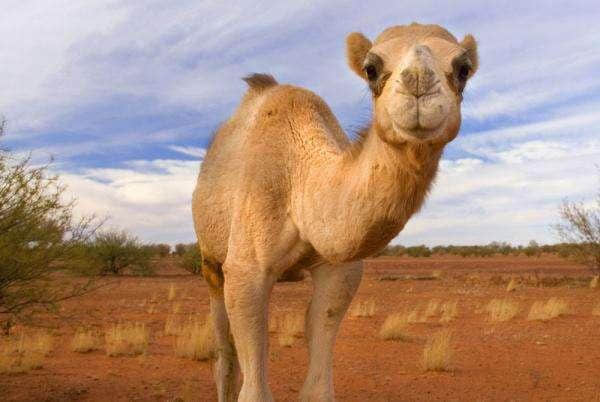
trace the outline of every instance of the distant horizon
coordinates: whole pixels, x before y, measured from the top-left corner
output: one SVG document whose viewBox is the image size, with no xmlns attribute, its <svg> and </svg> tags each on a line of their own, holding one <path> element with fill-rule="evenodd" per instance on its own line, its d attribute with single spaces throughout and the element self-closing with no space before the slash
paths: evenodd
<svg viewBox="0 0 600 402">
<path fill-rule="evenodd" d="M 479 43 L 480 69 L 465 91 L 462 128 L 458 138 L 446 147 L 436 182 L 422 211 L 414 216 L 392 243 L 407 245 L 485 245 L 495 240 L 524 245 L 532 239 L 544 245 L 560 242 L 550 227 L 559 221 L 558 209 L 563 199 L 590 202 L 599 189 L 600 174 L 594 166 L 600 159 L 600 76 L 597 72 L 600 61 L 600 3 L 586 1 L 484 4 L 471 0 L 460 2 L 340 2 L 312 3 L 300 2 L 260 3 L 244 1 L 234 8 L 227 4 L 183 1 L 165 4 L 134 4 L 108 0 L 91 0 L 85 3 L 36 1 L 8 3 L 0 17 L 0 45 L 4 56 L 0 68 L 0 113 L 9 123 L 0 144 L 22 153 L 32 152 L 36 162 L 55 156 L 52 168 L 69 188 L 69 194 L 78 198 L 77 213 L 111 217 L 106 225 L 126 229 L 146 242 L 177 244 L 195 241 L 190 206 L 195 179 L 213 131 L 232 113 L 246 87 L 240 78 L 254 72 L 272 73 L 279 82 L 307 87 L 325 99 L 349 135 L 369 119 L 372 103 L 366 85 L 345 65 L 345 36 L 359 30 L 372 39 L 387 26 L 417 22 L 441 24 L 459 39 L 471 32 Z"/>
</svg>

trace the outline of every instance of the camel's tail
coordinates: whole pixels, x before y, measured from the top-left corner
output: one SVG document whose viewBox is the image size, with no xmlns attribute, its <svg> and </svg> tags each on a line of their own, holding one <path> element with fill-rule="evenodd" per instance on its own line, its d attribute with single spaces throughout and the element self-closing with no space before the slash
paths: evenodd
<svg viewBox="0 0 600 402">
<path fill-rule="evenodd" d="M 260 74 L 256 73 L 247 76 L 242 79 L 249 85 L 250 90 L 253 90 L 257 92 L 262 92 L 270 87 L 278 85 L 278 83 L 272 75 L 268 74 Z"/>
</svg>

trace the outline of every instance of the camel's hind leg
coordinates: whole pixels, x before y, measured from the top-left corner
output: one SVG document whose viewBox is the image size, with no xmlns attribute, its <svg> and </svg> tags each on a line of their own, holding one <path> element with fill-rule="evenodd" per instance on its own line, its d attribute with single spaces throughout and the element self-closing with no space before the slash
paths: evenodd
<svg viewBox="0 0 600 402">
<path fill-rule="evenodd" d="M 360 262 L 341 266 L 332 266 L 324 265 L 316 267 L 311 271 L 314 289 L 312 299 L 307 312 L 306 331 L 310 358 L 308 374 L 301 392 L 301 401 L 334 401 L 334 396 L 332 366 L 333 360 L 333 349 L 339 326 L 348 307 L 353 298 L 362 277 L 362 266 Z"/>
<path fill-rule="evenodd" d="M 223 274 L 221 264 L 217 263 L 205 258 L 202 265 L 202 270 L 203 276 L 209 287 L 210 301 L 210 315 L 214 330 L 216 346 L 216 361 L 214 367 L 214 377 L 217 388 L 218 398 L 219 402 L 230 402 L 235 401 L 238 387 L 239 373 L 239 365 L 236 351 L 231 332 L 229 320 L 225 305 L 223 290 Z"/>
<path fill-rule="evenodd" d="M 215 333 L 215 337 L 217 349 L 214 370 L 214 377 L 217 388 L 218 398 L 219 402 L 231 402 L 235 401 L 237 392 L 239 375 L 239 365 L 233 340 L 230 331 L 229 319 L 226 312 L 224 298 L 222 294 L 211 294 L 210 303 L 210 309 L 211 317 Z"/>
</svg>

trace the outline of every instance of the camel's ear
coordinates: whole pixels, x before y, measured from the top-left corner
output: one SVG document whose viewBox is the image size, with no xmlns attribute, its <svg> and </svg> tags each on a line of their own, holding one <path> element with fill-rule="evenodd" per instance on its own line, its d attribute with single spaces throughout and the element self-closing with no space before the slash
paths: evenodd
<svg viewBox="0 0 600 402">
<path fill-rule="evenodd" d="M 467 56 L 471 63 L 472 68 L 469 75 L 469 78 L 474 75 L 478 68 L 479 63 L 477 49 L 477 44 L 475 38 L 471 34 L 467 34 L 464 38 L 460 44 L 467 52 Z"/>
<path fill-rule="evenodd" d="M 363 79 L 365 78 L 365 74 L 363 70 L 363 63 L 368 52 L 372 46 L 372 42 L 361 33 L 357 32 L 353 32 L 348 35 L 346 39 L 346 51 L 347 61 L 350 68 Z"/>
</svg>

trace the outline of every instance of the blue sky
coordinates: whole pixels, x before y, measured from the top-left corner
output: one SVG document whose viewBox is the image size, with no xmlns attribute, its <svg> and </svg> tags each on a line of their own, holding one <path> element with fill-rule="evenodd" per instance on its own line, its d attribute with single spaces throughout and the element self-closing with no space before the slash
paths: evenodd
<svg viewBox="0 0 600 402">
<path fill-rule="evenodd" d="M 344 37 L 351 31 L 361 31 L 372 38 L 388 26 L 413 22 L 442 24 L 459 38 L 470 32 L 479 40 L 480 70 L 468 85 L 463 107 L 463 126 L 459 137 L 447 147 L 437 183 L 423 211 L 413 218 L 394 242 L 405 244 L 478 244 L 499 240 L 522 244 L 532 239 L 549 243 L 557 240 L 549 226 L 558 220 L 557 209 L 562 199 L 591 200 L 599 184 L 600 134 L 600 2 L 429 1 L 356 1 L 216 2 L 189 0 L 135 2 L 102 0 L 73 1 L 5 0 L 0 18 L 0 112 L 9 122 L 3 144 L 17 151 L 33 151 L 35 159 L 55 156 L 54 169 L 61 174 L 71 193 L 79 199 L 78 212 L 110 216 L 109 225 L 127 228 L 145 240 L 171 243 L 194 240 L 189 204 L 198 166 L 213 129 L 230 114 L 246 87 L 239 78 L 252 72 L 270 72 L 281 82 L 304 86 L 324 97 L 348 131 L 365 124 L 370 117 L 370 97 L 365 84 L 348 69 L 344 57 Z"/>
</svg>

